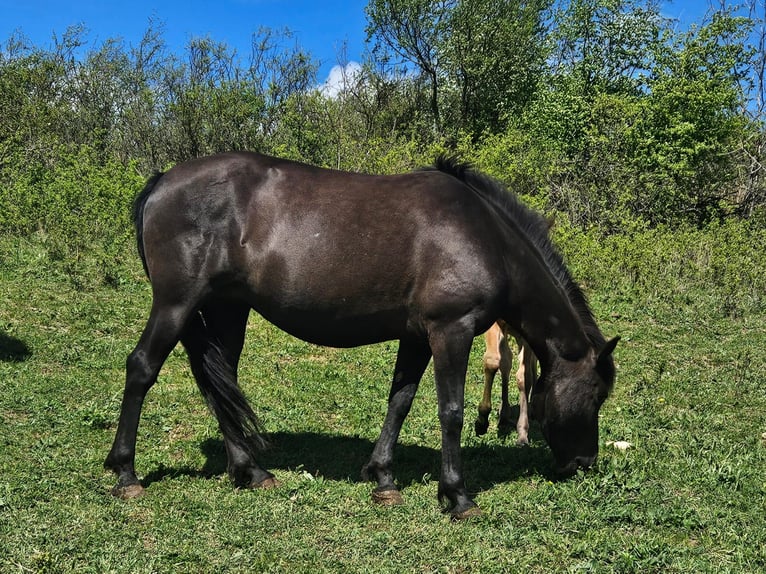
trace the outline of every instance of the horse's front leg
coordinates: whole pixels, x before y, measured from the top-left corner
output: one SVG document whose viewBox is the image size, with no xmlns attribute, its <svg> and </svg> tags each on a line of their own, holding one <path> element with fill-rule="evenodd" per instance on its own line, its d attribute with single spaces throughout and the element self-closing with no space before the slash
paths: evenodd
<svg viewBox="0 0 766 574">
<path fill-rule="evenodd" d="M 402 499 L 394 480 L 392 470 L 393 452 L 404 420 L 409 412 L 420 381 L 431 356 L 431 350 L 425 342 L 414 340 L 401 340 L 399 347 L 392 385 L 389 397 L 387 413 L 380 435 L 369 461 L 362 469 L 362 475 L 365 480 L 373 480 L 377 482 L 377 486 L 372 495 L 376 502 L 387 505 L 400 504 Z"/>
<path fill-rule="evenodd" d="M 460 442 L 463 425 L 465 380 L 469 355 L 473 337 L 470 331 L 458 328 L 450 328 L 431 332 L 430 341 L 434 359 L 434 369 L 438 401 L 438 408 L 442 434 L 442 467 L 438 494 L 441 501 L 447 500 L 447 509 L 454 519 L 461 519 L 480 514 L 480 510 L 469 496 L 465 487 L 462 467 Z"/>
</svg>

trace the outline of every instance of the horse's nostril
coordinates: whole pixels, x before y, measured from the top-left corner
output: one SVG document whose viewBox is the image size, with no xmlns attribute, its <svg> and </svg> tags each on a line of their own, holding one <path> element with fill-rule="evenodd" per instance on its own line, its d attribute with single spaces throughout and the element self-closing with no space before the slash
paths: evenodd
<svg viewBox="0 0 766 574">
<path fill-rule="evenodd" d="M 595 463 L 596 457 L 594 456 L 590 457 L 576 457 L 575 462 L 577 466 L 587 470 Z"/>
</svg>

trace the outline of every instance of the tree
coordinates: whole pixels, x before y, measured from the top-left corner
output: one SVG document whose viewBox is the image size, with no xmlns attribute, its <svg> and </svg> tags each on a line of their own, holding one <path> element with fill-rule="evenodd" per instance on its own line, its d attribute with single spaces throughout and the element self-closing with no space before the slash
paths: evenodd
<svg viewBox="0 0 766 574">
<path fill-rule="evenodd" d="M 376 44 L 377 57 L 387 58 L 380 52 L 387 50 L 392 51 L 406 62 L 415 66 L 428 80 L 430 87 L 430 98 L 429 103 L 436 134 L 441 132 L 441 117 L 439 99 L 439 84 L 443 74 L 440 62 L 440 48 L 443 44 L 451 11 L 456 4 L 456 0 L 370 0 L 366 10 L 368 22 L 367 30 L 368 40 L 375 40 Z"/>
<path fill-rule="evenodd" d="M 162 81 L 166 101 L 163 106 L 165 131 L 170 137 L 170 156 L 176 161 L 232 149 L 258 149 L 266 151 L 284 126 L 283 117 L 288 109 L 292 110 L 296 100 L 307 97 L 310 86 L 315 83 L 316 63 L 297 46 L 291 47 L 285 44 L 293 37 L 289 31 L 277 32 L 263 27 L 253 35 L 247 67 L 243 67 L 237 54 L 225 44 L 216 42 L 209 38 L 194 38 L 188 43 L 186 61 L 175 60 L 166 68 Z"/>
<path fill-rule="evenodd" d="M 545 64 L 546 52 L 544 39 L 547 14 L 552 0 L 513 1 L 503 0 L 460 0 L 451 12 L 447 26 L 449 31 L 443 39 L 443 66 L 454 81 L 458 96 L 460 115 L 455 121 L 461 129 L 465 129 L 477 136 L 485 132 L 500 132 L 509 116 L 521 114 L 534 95 Z"/>
<path fill-rule="evenodd" d="M 739 214 L 748 217 L 752 216 L 759 210 L 766 210 L 766 0 L 748 0 L 745 5 L 749 17 L 753 24 L 753 31 L 750 37 L 750 44 L 753 56 L 749 68 L 749 82 L 747 82 L 747 97 L 743 103 L 742 114 L 747 118 L 749 127 L 743 134 L 740 145 L 740 182 L 736 199 Z"/>
<path fill-rule="evenodd" d="M 634 209 L 656 221 L 688 220 L 700 225 L 712 219 L 721 218 L 731 207 L 728 192 L 736 175 L 735 156 L 738 138 L 746 126 L 741 112 L 744 96 L 741 85 L 751 56 L 743 41 L 749 32 L 749 19 L 734 16 L 727 12 L 716 12 L 708 24 L 693 28 L 665 44 L 647 84 L 649 93 L 645 100 L 641 121 L 634 130 L 637 149 L 633 164 L 641 175 L 643 194 Z"/>
<path fill-rule="evenodd" d="M 666 22 L 655 3 L 636 0 L 574 0 L 557 4 L 547 41 L 547 69 L 530 103 L 509 127 L 529 155 L 546 167 L 535 167 L 535 181 L 545 178 L 539 192 L 546 192 L 550 207 L 568 214 L 573 222 L 584 227 L 599 222 L 609 228 L 619 227 L 627 215 L 630 193 L 634 190 L 632 158 L 635 151 L 631 127 L 639 118 L 640 101 L 646 96 L 646 78 L 651 74 L 661 42 L 661 31 Z"/>
</svg>

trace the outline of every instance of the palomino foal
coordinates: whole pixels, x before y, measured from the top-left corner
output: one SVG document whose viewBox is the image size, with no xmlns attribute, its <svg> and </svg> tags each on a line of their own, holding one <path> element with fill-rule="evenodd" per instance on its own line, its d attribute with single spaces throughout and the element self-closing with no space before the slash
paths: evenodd
<svg viewBox="0 0 766 574">
<path fill-rule="evenodd" d="M 491 326 L 484 335 L 486 348 L 483 358 L 484 381 L 483 396 L 478 408 L 478 415 L 474 425 L 476 434 L 480 436 L 487 432 L 489 424 L 488 416 L 492 409 L 492 387 L 497 370 L 501 375 L 501 403 L 498 415 L 498 436 L 505 436 L 510 433 L 512 422 L 509 398 L 509 382 L 512 365 L 512 358 L 509 342 L 510 337 L 515 338 L 519 349 L 518 356 L 518 368 L 516 372 L 516 380 L 519 393 L 519 415 L 516 425 L 518 445 L 527 445 L 529 424 L 528 409 L 528 399 L 537 376 L 537 360 L 533 352 L 520 335 L 514 333 L 504 321 L 498 321 Z"/>
</svg>

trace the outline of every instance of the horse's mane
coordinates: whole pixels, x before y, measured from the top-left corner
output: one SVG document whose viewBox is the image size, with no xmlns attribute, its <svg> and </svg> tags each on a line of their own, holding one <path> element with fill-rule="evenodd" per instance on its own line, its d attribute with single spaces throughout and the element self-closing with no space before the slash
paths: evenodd
<svg viewBox="0 0 766 574">
<path fill-rule="evenodd" d="M 542 260 L 560 286 L 581 319 L 588 337 L 596 349 L 604 345 L 605 339 L 596 323 L 585 294 L 573 278 L 565 264 L 563 258 L 554 245 L 549 236 L 550 223 L 547 219 L 521 202 L 518 197 L 497 180 L 475 170 L 469 163 L 461 161 L 453 156 L 441 155 L 437 159 L 433 167 L 424 169 L 435 170 L 451 175 L 461 181 L 496 209 L 504 218 L 508 224 L 516 228 L 540 254 Z"/>
</svg>

